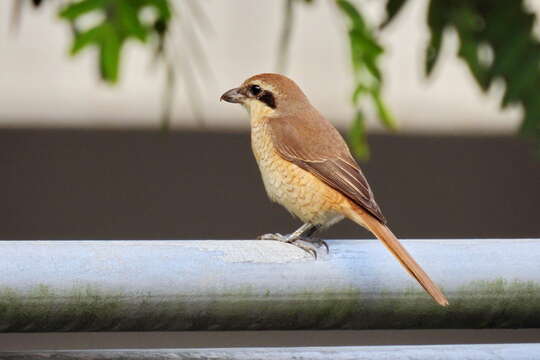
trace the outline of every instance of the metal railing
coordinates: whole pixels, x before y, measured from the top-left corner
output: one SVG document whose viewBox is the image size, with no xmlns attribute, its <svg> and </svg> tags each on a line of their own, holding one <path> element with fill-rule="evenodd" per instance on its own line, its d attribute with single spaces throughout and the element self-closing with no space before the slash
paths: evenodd
<svg viewBox="0 0 540 360">
<path fill-rule="evenodd" d="M 427 360 L 437 359 L 444 360 L 461 360 L 465 359 L 484 360 L 535 360 L 540 359 L 540 344 L 480 344 L 478 345 L 434 345 L 412 346 L 377 346 L 355 347 L 318 347 L 296 348 L 240 348 L 218 349 L 167 349 L 145 350 L 100 350 L 78 351 L 43 351 L 21 352 L 0 352 L 0 360 L 11 360 L 45 359 L 54 360 L 121 360 L 156 360 L 167 359 L 190 360 L 205 360 L 209 359 L 224 360 L 277 360 L 284 359 L 307 360 L 349 360 L 366 359 L 375 360 L 404 359 Z"/>
<path fill-rule="evenodd" d="M 404 245 L 444 291 L 450 300 L 450 306 L 444 309 L 432 301 L 377 240 L 350 240 L 330 241 L 330 255 L 321 251 L 318 261 L 292 245 L 267 241 L 0 241 L 0 332 L 201 330 L 314 329 L 522 328 L 540 327 L 540 240 L 403 240 Z"/>
</svg>

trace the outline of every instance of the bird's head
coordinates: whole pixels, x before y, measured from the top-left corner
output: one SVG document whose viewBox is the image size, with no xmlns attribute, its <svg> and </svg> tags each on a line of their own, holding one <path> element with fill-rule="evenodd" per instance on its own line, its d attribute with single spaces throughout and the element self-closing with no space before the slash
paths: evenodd
<svg viewBox="0 0 540 360">
<path fill-rule="evenodd" d="M 270 115 L 277 114 L 281 115 L 297 111 L 302 111 L 305 106 L 309 105 L 307 98 L 295 82 L 285 76 L 279 74 L 266 73 L 253 76 L 244 81 L 240 87 L 234 88 L 226 92 L 221 96 L 221 100 L 232 103 L 238 103 L 243 105 L 253 116 L 254 112 L 260 113 L 262 111 L 266 115 Z"/>
</svg>

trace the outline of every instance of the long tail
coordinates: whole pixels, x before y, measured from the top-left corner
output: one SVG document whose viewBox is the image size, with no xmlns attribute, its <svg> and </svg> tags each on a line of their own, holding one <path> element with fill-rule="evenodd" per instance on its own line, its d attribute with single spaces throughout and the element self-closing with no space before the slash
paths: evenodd
<svg viewBox="0 0 540 360">
<path fill-rule="evenodd" d="M 352 208 L 346 215 L 352 220 L 360 225 L 365 227 L 371 231 L 387 248 L 398 260 L 405 268 L 419 283 L 436 302 L 442 306 L 447 306 L 449 303 L 445 296 L 436 284 L 430 278 L 426 273 L 401 244 L 391 230 L 372 216 L 361 209 L 356 209 Z"/>
</svg>

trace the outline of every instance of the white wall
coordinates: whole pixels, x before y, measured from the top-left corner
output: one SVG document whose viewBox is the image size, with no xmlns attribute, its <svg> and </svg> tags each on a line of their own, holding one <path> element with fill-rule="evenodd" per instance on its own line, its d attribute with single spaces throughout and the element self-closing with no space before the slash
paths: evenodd
<svg viewBox="0 0 540 360">
<path fill-rule="evenodd" d="M 0 1 L 0 126 L 139 127 L 158 127 L 164 76 L 161 69 L 152 65 L 151 59 L 141 45 L 134 41 L 127 46 L 119 85 L 111 88 L 97 78 L 96 52 L 88 49 L 73 59 L 67 55 L 71 38 L 68 27 L 55 16 L 59 2 L 52 2 L 35 11 L 28 6 L 24 10 L 21 26 L 14 33 L 9 27 L 12 1 Z M 423 55 L 428 33 L 423 21 L 427 0 L 414 0 L 404 10 L 395 23 L 384 32 L 381 39 L 388 49 L 383 61 L 383 72 L 386 77 L 384 96 L 394 113 L 402 132 L 490 133 L 507 133 L 517 129 L 521 113 L 518 108 L 502 113 L 498 106 L 501 91 L 493 91 L 487 96 L 483 95 L 474 83 L 465 66 L 455 58 L 457 42 L 452 32 L 433 75 L 429 80 L 423 77 Z M 213 33 L 201 36 L 214 76 L 200 77 L 201 105 L 207 127 L 239 128 L 248 126 L 246 116 L 240 107 L 218 102 L 220 94 L 254 73 L 275 71 L 277 43 L 281 21 L 283 3 L 276 1 L 230 0 L 209 0 L 201 2 L 212 22 Z M 354 113 L 349 103 L 351 86 L 347 47 L 344 25 L 331 1 L 317 1 L 315 5 L 299 11 L 292 43 L 289 75 L 298 82 L 316 106 L 330 119 L 339 125 L 346 126 Z M 185 93 L 188 89 L 182 85 L 174 100 L 174 127 L 199 127 Z M 383 17 L 383 2 L 361 0 L 373 24 Z M 177 0 L 179 10 L 190 29 L 196 28 L 188 10 Z M 190 47 L 177 35 L 179 65 L 188 57 L 180 56 Z M 368 121 L 374 130 L 380 128 L 372 115 Z M 182 33 L 178 27 L 174 33 Z"/>
</svg>

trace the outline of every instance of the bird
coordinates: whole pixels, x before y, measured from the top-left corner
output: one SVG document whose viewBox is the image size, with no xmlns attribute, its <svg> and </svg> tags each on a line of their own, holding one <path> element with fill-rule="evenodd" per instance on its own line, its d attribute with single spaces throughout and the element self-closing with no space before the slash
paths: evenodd
<svg viewBox="0 0 540 360">
<path fill-rule="evenodd" d="M 312 253 L 316 257 L 316 249 L 324 245 L 328 252 L 328 244 L 313 235 L 346 218 L 365 228 L 375 235 L 438 304 L 446 307 L 449 303 L 444 294 L 402 245 L 390 229 L 367 180 L 340 133 L 310 102 L 306 95 L 292 79 L 280 74 L 262 73 L 248 78 L 238 87 L 226 91 L 219 99 L 226 102 L 240 104 L 247 110 L 250 118 L 252 152 L 258 165 L 264 186 L 270 200 L 283 206 L 291 213 L 302 221 L 303 225 L 293 232 L 286 235 L 275 233 L 261 235 L 258 239 L 279 241 L 292 244 Z"/>
</svg>

